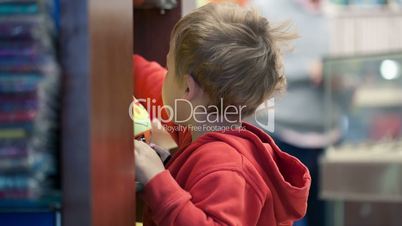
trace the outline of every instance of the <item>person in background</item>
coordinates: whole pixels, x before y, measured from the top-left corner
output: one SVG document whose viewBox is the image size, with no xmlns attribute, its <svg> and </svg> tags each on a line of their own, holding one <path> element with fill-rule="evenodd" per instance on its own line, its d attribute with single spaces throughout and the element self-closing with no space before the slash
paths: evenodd
<svg viewBox="0 0 402 226">
<path fill-rule="evenodd" d="M 291 20 L 294 24 L 300 37 L 295 41 L 293 51 L 286 55 L 284 64 L 288 85 L 287 92 L 282 96 L 275 99 L 275 117 L 274 132 L 270 131 L 276 142 L 281 149 L 300 159 L 309 169 L 312 177 L 312 183 L 308 201 L 308 209 L 304 220 L 298 224 L 306 224 L 310 226 L 325 226 L 325 203 L 319 199 L 319 170 L 318 159 L 326 147 L 339 139 L 339 131 L 335 126 L 330 129 L 326 125 L 335 125 L 337 120 L 334 116 L 329 123 L 324 116 L 324 94 L 322 84 L 322 73 L 321 60 L 329 51 L 329 35 L 327 21 L 320 9 L 320 0 L 252 0 L 251 4 L 258 7 L 271 23 Z M 260 121 L 267 117 L 266 111 L 259 111 L 252 120 Z"/>
</svg>

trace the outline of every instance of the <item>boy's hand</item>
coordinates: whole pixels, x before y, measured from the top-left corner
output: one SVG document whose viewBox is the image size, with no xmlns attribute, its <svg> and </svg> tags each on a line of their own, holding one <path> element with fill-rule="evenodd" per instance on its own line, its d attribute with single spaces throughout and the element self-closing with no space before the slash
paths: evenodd
<svg viewBox="0 0 402 226">
<path fill-rule="evenodd" d="M 141 183 L 144 185 L 148 183 L 154 176 L 165 170 L 164 166 L 161 160 L 157 154 L 150 146 L 143 142 L 135 140 L 135 153 L 136 175 L 136 181 Z"/>
<path fill-rule="evenodd" d="M 148 145 L 157 153 L 164 164 L 165 166 L 165 162 L 171 155 L 171 154 L 169 150 L 162 147 L 158 145 L 151 143 Z"/>
</svg>

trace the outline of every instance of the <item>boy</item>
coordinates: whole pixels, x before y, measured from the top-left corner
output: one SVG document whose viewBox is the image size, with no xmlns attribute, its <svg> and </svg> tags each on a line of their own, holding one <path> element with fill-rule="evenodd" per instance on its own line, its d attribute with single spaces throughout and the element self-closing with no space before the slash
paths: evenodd
<svg viewBox="0 0 402 226">
<path fill-rule="evenodd" d="M 231 4 L 209 4 L 196 10 L 179 21 L 172 32 L 169 52 L 167 56 L 167 72 L 157 64 L 148 62 L 140 56 L 134 56 L 135 94 L 137 99 L 151 98 L 149 112 L 153 115 L 162 114 L 160 119 L 167 124 L 167 129 L 178 144 L 178 149 L 165 166 L 152 148 L 143 142 L 135 141 L 136 173 L 137 180 L 145 185 L 143 195 L 144 202 L 147 206 L 144 216 L 144 225 L 196 226 L 213 225 L 236 225 L 253 226 L 290 225 L 305 214 L 310 178 L 308 171 L 297 159 L 281 151 L 269 136 L 253 126 L 240 120 L 251 113 L 276 91 L 285 85 L 285 79 L 282 73 L 279 44 L 294 38 L 280 27 L 273 28 L 264 17 L 260 17 L 254 10 L 246 10 Z"/>
</svg>

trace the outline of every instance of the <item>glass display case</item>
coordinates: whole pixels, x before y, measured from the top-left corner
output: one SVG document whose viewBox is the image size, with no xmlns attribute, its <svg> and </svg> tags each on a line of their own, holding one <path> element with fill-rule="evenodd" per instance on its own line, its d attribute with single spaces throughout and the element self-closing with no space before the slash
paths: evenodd
<svg viewBox="0 0 402 226">
<path fill-rule="evenodd" d="M 326 123 L 328 130 L 337 128 L 341 131 L 342 137 L 338 143 L 327 149 L 325 155 L 320 159 L 321 171 L 321 196 L 325 199 L 330 200 L 329 225 L 376 225 L 391 226 L 402 225 L 402 218 L 393 210 L 402 208 L 402 53 L 387 53 L 373 55 L 342 57 L 330 57 L 325 59 L 323 64 L 324 72 L 325 106 Z"/>
<path fill-rule="evenodd" d="M 328 116 L 327 123 L 328 128 L 334 127 L 330 124 L 336 117 L 338 125 L 341 129 L 343 134 L 343 143 L 377 142 L 400 139 L 402 135 L 402 53 L 392 53 L 367 56 L 328 58 L 324 60 L 324 83 L 326 95 L 326 112 Z"/>
</svg>

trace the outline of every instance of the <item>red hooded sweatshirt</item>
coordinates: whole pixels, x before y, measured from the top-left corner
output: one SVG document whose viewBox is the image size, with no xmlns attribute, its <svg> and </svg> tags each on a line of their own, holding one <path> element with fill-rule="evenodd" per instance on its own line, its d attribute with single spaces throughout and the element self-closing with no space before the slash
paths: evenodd
<svg viewBox="0 0 402 226">
<path fill-rule="evenodd" d="M 306 210 L 308 193 L 311 179 L 307 168 L 297 159 L 280 150 L 271 137 L 259 129 L 247 123 L 243 123 L 243 129 L 238 131 L 214 132 L 207 133 L 192 142 L 189 131 L 177 132 L 171 136 L 178 142 L 179 148 L 167 165 L 167 169 L 153 178 L 144 186 L 143 199 L 147 206 L 144 216 L 144 226 L 205 226 L 210 225 L 257 226 L 292 225 L 294 221 L 304 216 Z M 160 99 L 162 83 L 166 70 L 156 63 L 149 62 L 139 56 L 134 56 L 135 94 L 137 98 L 153 97 L 158 99 L 157 104 L 162 104 Z"/>
</svg>

